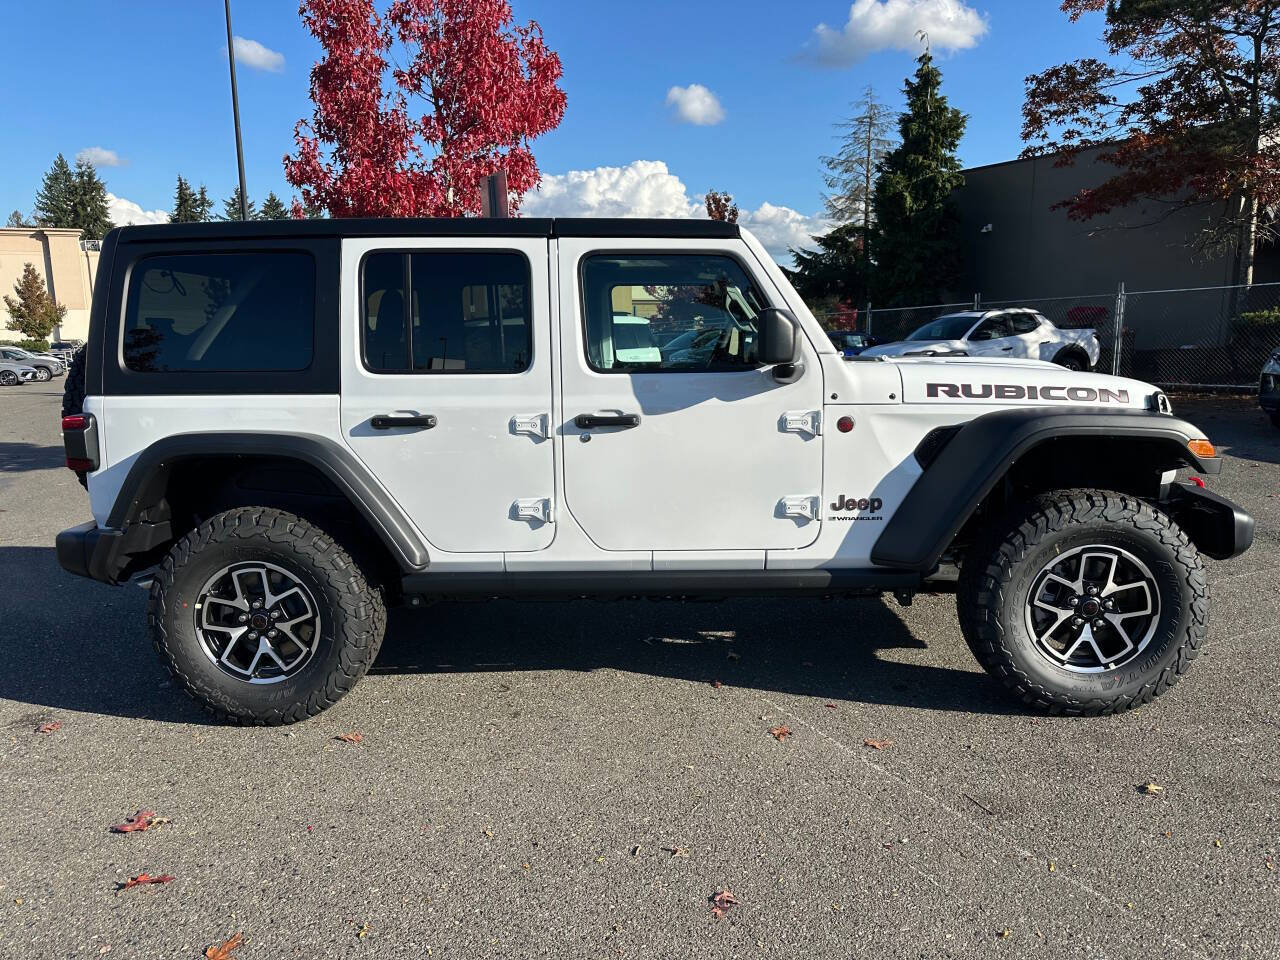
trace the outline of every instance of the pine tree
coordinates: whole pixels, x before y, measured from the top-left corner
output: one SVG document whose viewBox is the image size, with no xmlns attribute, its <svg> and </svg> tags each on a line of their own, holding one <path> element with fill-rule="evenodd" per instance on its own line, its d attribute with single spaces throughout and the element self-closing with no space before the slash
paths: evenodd
<svg viewBox="0 0 1280 960">
<path fill-rule="evenodd" d="M 75 173 L 75 192 L 73 204 L 73 225 L 81 230 L 84 239 L 102 239 L 113 225 L 110 219 L 106 188 L 92 164 L 87 159 L 79 159 L 76 164 Z"/>
<path fill-rule="evenodd" d="M 198 221 L 195 208 L 195 195 L 186 179 L 178 174 L 173 209 L 169 218 L 171 223 L 186 223 Z"/>
<path fill-rule="evenodd" d="M 863 226 L 870 226 L 873 220 L 872 199 L 876 168 L 894 146 L 890 133 L 892 122 L 890 109 L 878 100 L 872 87 L 868 85 L 861 99 L 850 105 L 858 112 L 835 126 L 842 131 L 836 154 L 820 158 L 825 169 L 823 177 L 829 192 L 824 198 L 828 216 L 841 223 L 853 222 Z"/>
<path fill-rule="evenodd" d="M 257 214 L 257 218 L 261 220 L 282 220 L 289 219 L 289 210 L 273 192 L 269 192 Z"/>
<path fill-rule="evenodd" d="M 50 170 L 44 176 L 42 185 L 35 198 L 34 215 L 37 224 L 41 226 L 56 227 L 74 227 L 74 214 L 77 189 L 75 176 L 63 155 L 59 152 Z"/>
<path fill-rule="evenodd" d="M 950 107 L 940 92 L 941 74 L 926 47 L 914 77 L 905 81 L 906 109 L 899 117 L 900 144 L 881 162 L 872 198 L 871 254 L 876 266 L 875 301 L 890 304 L 937 303 L 956 293 L 962 266 L 957 213 L 952 193 L 964 182 L 956 152 L 968 118 L 960 111 Z"/>
<path fill-rule="evenodd" d="M 819 305 L 862 304 L 868 297 L 868 277 L 864 267 L 865 261 L 864 254 L 865 238 L 861 223 L 845 223 L 834 228 L 826 234 L 812 237 L 817 246 L 816 250 L 794 249 L 790 250 L 795 262 L 795 269 L 785 271 L 797 291 L 812 309 Z"/>
<path fill-rule="evenodd" d="M 199 189 L 196 195 L 194 206 L 197 221 L 204 222 L 211 220 L 214 202 L 208 194 L 206 186 L 202 184 Z"/>
<path fill-rule="evenodd" d="M 16 299 L 6 295 L 2 298 L 10 316 L 7 326 L 23 335 L 27 340 L 42 341 L 47 340 L 55 327 L 65 316 L 66 308 L 55 303 L 47 291 L 43 279 L 31 263 L 26 263 L 21 277 L 14 287 Z"/>
<path fill-rule="evenodd" d="M 241 221 L 240 198 L 240 189 L 238 185 L 234 189 L 232 195 L 223 202 L 223 215 L 221 219 L 227 221 Z M 259 218 L 253 201 L 249 199 L 247 203 L 247 217 L 251 220 Z"/>
</svg>

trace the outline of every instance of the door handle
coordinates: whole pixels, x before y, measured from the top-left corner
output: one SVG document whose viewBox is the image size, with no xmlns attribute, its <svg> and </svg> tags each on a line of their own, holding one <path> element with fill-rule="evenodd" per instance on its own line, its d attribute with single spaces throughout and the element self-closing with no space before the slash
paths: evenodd
<svg viewBox="0 0 1280 960">
<path fill-rule="evenodd" d="M 577 427 L 584 430 L 599 427 L 615 427 L 630 428 L 638 426 L 642 420 L 639 414 L 602 415 L 588 414 L 579 414 L 574 421 Z"/>
<path fill-rule="evenodd" d="M 1013 348 L 1011 346 L 1008 346 L 1000 348 L 1003 352 L 1011 352 Z"/>
<path fill-rule="evenodd" d="M 385 430 L 397 428 L 431 429 L 437 425 L 437 418 L 433 415 L 376 415 L 371 418 L 371 427 L 376 430 Z"/>
</svg>

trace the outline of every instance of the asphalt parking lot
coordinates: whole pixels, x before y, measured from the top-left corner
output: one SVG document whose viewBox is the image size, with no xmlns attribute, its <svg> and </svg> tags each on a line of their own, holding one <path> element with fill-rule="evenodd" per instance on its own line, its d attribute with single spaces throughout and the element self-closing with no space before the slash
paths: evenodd
<svg viewBox="0 0 1280 960">
<path fill-rule="evenodd" d="M 62 573 L 52 547 L 56 531 L 88 518 L 86 496 L 60 461 L 59 382 L 0 391 L 0 957 L 193 957 L 240 931 L 245 941 L 231 957 L 670 957 L 1273 957 L 1280 953 L 1280 435 L 1248 401 L 1175 399 L 1176 412 L 1202 425 L 1231 460 L 1211 487 L 1245 505 L 1259 521 L 1254 550 L 1209 568 L 1214 600 L 1210 642 L 1189 678 L 1155 704 L 1124 716 L 1089 720 L 1041 718 L 1012 707 L 978 669 L 959 636 L 951 597 L 920 598 L 908 609 L 889 601 L 735 601 L 719 603 L 475 603 L 394 612 L 379 662 L 349 698 L 319 718 L 290 728 L 243 730 L 214 725 L 172 685 L 146 639 L 143 590 L 102 586 Z M 107 829 L 143 808 L 170 822 L 120 835 Z M 739 902 L 717 919 L 708 898 L 727 888 Z M 117 889 L 143 871 L 173 882 Z M 782 724 L 794 734 L 780 742 L 768 730 Z"/>
</svg>

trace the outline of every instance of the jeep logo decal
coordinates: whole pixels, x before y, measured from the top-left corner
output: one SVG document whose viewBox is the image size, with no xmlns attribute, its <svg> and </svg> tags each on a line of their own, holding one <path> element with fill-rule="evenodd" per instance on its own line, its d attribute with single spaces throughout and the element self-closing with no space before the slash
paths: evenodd
<svg viewBox="0 0 1280 960">
<path fill-rule="evenodd" d="M 1085 403 L 1089 402 L 1129 404 L 1129 395 L 1127 389 L 1113 390 L 1108 388 L 1049 386 L 1040 387 L 1011 384 L 958 384 L 930 382 L 926 386 L 926 397 L 933 398 L 1019 400 L 1043 400 Z"/>
<path fill-rule="evenodd" d="M 870 511 L 877 514 L 883 507 L 883 500 L 877 497 L 867 498 L 849 498 L 840 493 L 838 500 L 829 505 L 833 511 Z"/>
</svg>

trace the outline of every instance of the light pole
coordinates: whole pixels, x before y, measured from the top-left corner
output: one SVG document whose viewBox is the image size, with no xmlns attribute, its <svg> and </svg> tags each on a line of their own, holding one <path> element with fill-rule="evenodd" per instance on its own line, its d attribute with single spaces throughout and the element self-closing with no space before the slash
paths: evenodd
<svg viewBox="0 0 1280 960">
<path fill-rule="evenodd" d="M 233 113 L 239 180 L 239 200 L 241 221 L 248 221 L 247 200 L 247 193 L 237 91 L 234 46 L 231 19 L 230 0 L 224 0 Z"/>
</svg>

